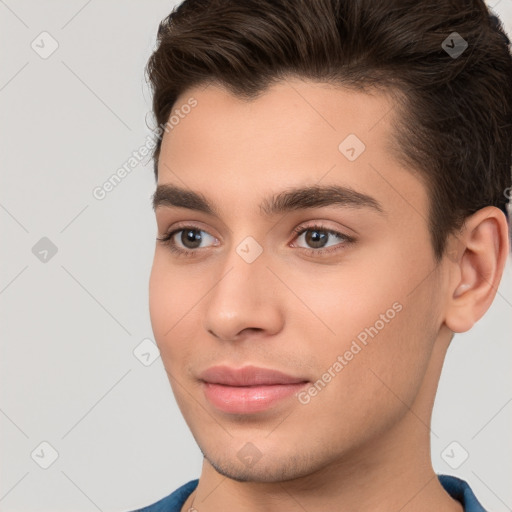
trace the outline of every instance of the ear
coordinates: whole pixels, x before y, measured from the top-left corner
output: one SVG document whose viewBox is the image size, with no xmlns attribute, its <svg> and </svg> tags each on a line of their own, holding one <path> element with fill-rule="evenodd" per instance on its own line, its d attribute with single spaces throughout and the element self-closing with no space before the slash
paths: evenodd
<svg viewBox="0 0 512 512">
<path fill-rule="evenodd" d="M 447 305 L 445 312 L 445 325 L 454 332 L 459 333 L 468 331 L 485 313 L 493 302 L 502 276 L 509 252 L 509 230 L 506 217 L 500 209 L 492 206 L 488 206 L 479 210 L 465 220 L 464 226 L 452 241 L 455 248 L 448 252 L 448 257 L 450 269 L 450 282 L 448 290 Z"/>
</svg>

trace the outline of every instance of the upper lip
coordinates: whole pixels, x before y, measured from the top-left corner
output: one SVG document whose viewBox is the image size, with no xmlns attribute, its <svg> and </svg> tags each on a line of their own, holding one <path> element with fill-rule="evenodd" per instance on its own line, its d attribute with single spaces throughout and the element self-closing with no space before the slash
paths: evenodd
<svg viewBox="0 0 512 512">
<path fill-rule="evenodd" d="M 253 366 L 245 366 L 241 368 L 234 368 L 226 366 L 213 366 L 202 372 L 199 376 L 200 379 L 206 382 L 225 385 L 236 386 L 272 385 L 283 384 L 291 384 L 307 382 L 306 379 L 291 376 L 277 370 L 269 369 Z"/>
</svg>

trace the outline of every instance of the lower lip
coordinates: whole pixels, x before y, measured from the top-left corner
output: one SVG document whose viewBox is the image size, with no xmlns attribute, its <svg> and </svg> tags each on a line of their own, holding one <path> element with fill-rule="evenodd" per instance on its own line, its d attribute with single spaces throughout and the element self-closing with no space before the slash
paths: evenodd
<svg viewBox="0 0 512 512">
<path fill-rule="evenodd" d="M 293 384 L 284 384 L 253 386 L 243 386 L 237 387 L 203 382 L 203 387 L 206 398 L 216 407 L 221 410 L 228 413 L 252 413 L 265 410 L 275 403 L 296 393 L 309 383 L 304 382 Z"/>
</svg>

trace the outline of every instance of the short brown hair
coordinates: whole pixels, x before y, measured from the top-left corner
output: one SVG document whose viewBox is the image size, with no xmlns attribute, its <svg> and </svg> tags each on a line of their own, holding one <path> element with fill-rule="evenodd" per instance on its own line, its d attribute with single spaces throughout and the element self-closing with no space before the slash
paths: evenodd
<svg viewBox="0 0 512 512">
<path fill-rule="evenodd" d="M 148 61 L 146 71 L 153 94 L 153 114 L 159 126 L 164 126 L 178 97 L 190 87 L 214 83 L 247 100 L 255 98 L 274 83 L 293 76 L 361 90 L 380 89 L 391 93 L 396 100 L 397 114 L 394 129 L 394 156 L 421 177 L 429 195 L 429 229 L 435 258 L 439 262 L 444 252 L 447 236 L 462 227 L 465 218 L 485 206 L 497 206 L 507 215 L 506 205 L 511 188 L 512 150 L 512 59 L 508 39 L 498 18 L 490 13 L 483 0 L 276 0 L 184 0 L 159 25 L 156 48 Z M 467 42 L 467 48 L 456 58 L 449 50 L 456 41 Z M 161 138 L 153 150 L 154 172 L 157 180 Z"/>
</svg>

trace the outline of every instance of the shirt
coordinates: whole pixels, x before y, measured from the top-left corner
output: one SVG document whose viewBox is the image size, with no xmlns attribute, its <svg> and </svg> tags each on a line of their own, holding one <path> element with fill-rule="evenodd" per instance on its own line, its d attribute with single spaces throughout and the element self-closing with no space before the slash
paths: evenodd
<svg viewBox="0 0 512 512">
<path fill-rule="evenodd" d="M 451 497 L 461 503 L 465 512 L 486 512 L 475 496 L 469 485 L 465 481 L 453 476 L 443 475 L 438 475 L 441 484 Z M 149 506 L 133 511 L 134 512 L 180 512 L 182 507 L 186 500 L 198 485 L 199 480 L 195 479 L 184 484 L 169 495 Z"/>
</svg>

